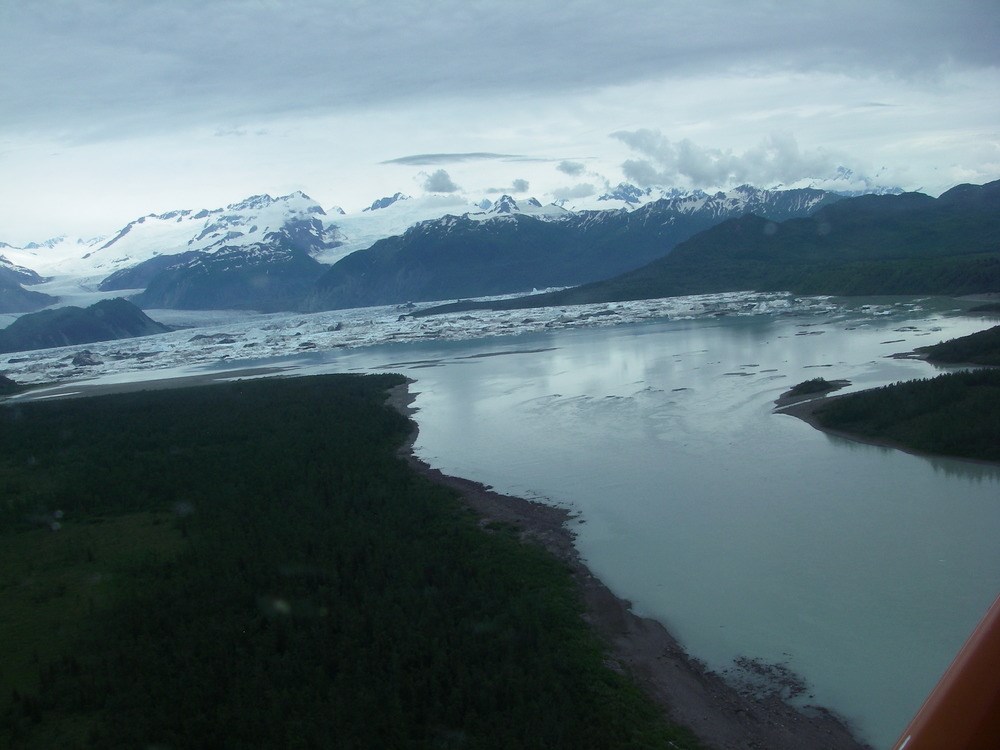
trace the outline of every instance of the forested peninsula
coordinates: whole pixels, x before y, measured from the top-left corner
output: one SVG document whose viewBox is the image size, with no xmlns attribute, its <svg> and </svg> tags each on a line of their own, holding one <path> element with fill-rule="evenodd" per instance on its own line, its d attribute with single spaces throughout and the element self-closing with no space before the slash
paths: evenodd
<svg viewBox="0 0 1000 750">
<path fill-rule="evenodd" d="M 154 390 L 0 405 L 0 733 L 0 746 L 16 748 L 255 747 L 702 748 L 692 732 L 668 721 L 679 717 L 713 748 L 860 748 L 841 722 L 822 708 L 805 715 L 781 700 L 781 685 L 767 696 L 743 695 L 688 656 L 659 624 L 636 616 L 587 571 L 575 553 L 563 511 L 503 495 L 405 460 L 415 424 L 385 402 L 406 380 L 392 374 L 260 379 L 178 388 L 169 380 Z"/>
<path fill-rule="evenodd" d="M 791 404 L 797 396 L 832 392 L 836 386 L 821 379 L 804 382 L 789 391 L 777 402 L 780 411 L 802 418 L 819 428 L 864 441 L 898 447 L 912 452 L 1000 463 L 1000 367 L 1000 325 L 988 330 L 916 350 L 933 362 L 988 365 L 984 368 L 943 374 L 933 378 L 901 382 L 867 391 Z"/>
<path fill-rule="evenodd" d="M 604 665 L 604 647 L 583 622 L 580 601 L 565 566 L 500 524 L 484 532 L 452 492 L 415 474 L 395 454 L 412 427 L 406 417 L 384 405 L 386 389 L 403 381 L 399 376 L 331 376 L 253 381 L 0 407 L 0 558 L 0 600 L 7 615 L 0 619 L 0 745 L 7 747 L 698 747 L 688 732 L 666 725 L 659 710 L 628 680 Z"/>
</svg>

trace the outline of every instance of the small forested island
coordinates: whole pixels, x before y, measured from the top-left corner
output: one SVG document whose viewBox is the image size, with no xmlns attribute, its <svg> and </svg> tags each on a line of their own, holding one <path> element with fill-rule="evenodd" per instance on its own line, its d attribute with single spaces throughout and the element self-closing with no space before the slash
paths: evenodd
<svg viewBox="0 0 1000 750">
<path fill-rule="evenodd" d="M 606 647 L 581 618 L 582 603 L 566 566 L 502 523 L 482 527 L 451 491 L 416 473 L 396 454 L 413 427 L 401 413 L 385 406 L 386 389 L 404 382 L 398 375 L 257 379 L 202 387 L 0 405 L 0 725 L 0 746 L 25 748 L 130 747 L 631 747 L 698 748 L 691 734 L 666 723 L 661 712 L 629 680 L 606 664 Z"/>
<path fill-rule="evenodd" d="M 811 379 L 801 382 L 785 393 L 783 397 L 790 398 L 802 397 L 830 393 L 843 387 L 849 385 L 849 381 L 842 380 L 832 381 L 828 381 L 821 377 Z"/>
</svg>

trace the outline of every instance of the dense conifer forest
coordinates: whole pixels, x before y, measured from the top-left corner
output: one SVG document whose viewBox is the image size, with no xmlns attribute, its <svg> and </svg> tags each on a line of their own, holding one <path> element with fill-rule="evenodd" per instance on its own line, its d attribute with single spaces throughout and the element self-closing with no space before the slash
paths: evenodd
<svg viewBox="0 0 1000 750">
<path fill-rule="evenodd" d="M 397 376 L 325 376 L 247 381 L 195 388 L 0 406 L 0 746 L 32 748 L 247 747 L 302 748 L 418 747 L 521 748 L 697 747 L 688 734 L 665 725 L 659 712 L 635 687 L 604 665 L 605 651 L 581 618 L 581 606 L 566 567 L 502 526 L 484 530 L 452 493 L 415 474 L 395 453 L 412 425 L 383 404 L 386 389 L 403 381 Z"/>
<path fill-rule="evenodd" d="M 928 380 L 908 381 L 833 399 L 818 408 L 815 416 L 823 427 L 841 430 L 868 438 L 889 440 L 908 448 L 922 452 L 966 458 L 1000 461 L 1000 369 L 983 369 L 967 372 L 948 373 Z"/>
<path fill-rule="evenodd" d="M 1000 326 L 995 326 L 989 329 L 966 336 L 953 339 L 928 347 L 923 347 L 917 350 L 927 355 L 929 360 L 943 363 L 976 364 L 995 366 L 1000 366 Z"/>
</svg>

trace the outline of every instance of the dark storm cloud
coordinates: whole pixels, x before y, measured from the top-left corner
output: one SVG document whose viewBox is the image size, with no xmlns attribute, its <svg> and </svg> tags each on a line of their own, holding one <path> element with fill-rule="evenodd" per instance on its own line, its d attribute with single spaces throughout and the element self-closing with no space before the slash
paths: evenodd
<svg viewBox="0 0 1000 750">
<path fill-rule="evenodd" d="M 188 126 L 314 113 L 333 114 L 444 97 L 466 99 L 507 94 L 550 95 L 671 76 L 829 71 L 860 75 L 931 77 L 943 67 L 996 67 L 1000 64 L 1000 4 L 976 0 L 935 3 L 905 0 L 826 2 L 803 0 L 794 4 L 749 3 L 738 6 L 720 0 L 638 1 L 622 6 L 600 0 L 579 0 L 569 13 L 563 6 L 516 0 L 498 4 L 475 0 L 439 0 L 428 4 L 383 0 L 376 12 L 362 0 L 329 3 L 324 0 L 145 0 L 139 4 L 111 0 L 47 0 L 39 3 L 11 2 L 0 5 L 0 48 L 5 51 L 0 91 L 4 130 L 60 132 L 84 140 Z"/>
<path fill-rule="evenodd" d="M 460 190 L 459 186 L 455 184 L 448 173 L 444 169 L 440 169 L 428 175 L 421 175 L 425 178 L 422 184 L 423 188 L 428 192 L 441 193 L 452 193 Z"/>
</svg>

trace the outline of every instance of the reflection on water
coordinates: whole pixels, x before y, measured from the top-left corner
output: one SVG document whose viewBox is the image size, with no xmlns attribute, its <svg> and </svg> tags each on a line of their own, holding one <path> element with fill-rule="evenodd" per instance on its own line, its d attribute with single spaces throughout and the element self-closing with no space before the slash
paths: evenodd
<svg viewBox="0 0 1000 750">
<path fill-rule="evenodd" d="M 578 548 L 594 572 L 641 613 L 666 623 L 692 654 L 722 672 L 741 656 L 786 665 L 804 678 L 809 688 L 801 699 L 836 710 L 875 746 L 888 746 L 912 715 L 1000 588 L 1000 468 L 967 462 L 924 458 L 825 435 L 790 416 L 771 413 L 774 399 L 794 384 L 818 376 L 852 381 L 841 393 L 937 374 L 935 368 L 917 359 L 892 359 L 892 355 L 986 328 L 991 321 L 949 315 L 949 301 L 855 300 L 838 309 L 833 300 L 766 309 L 770 314 L 649 322 L 602 328 L 549 330 L 471 340 L 430 340 L 347 349 L 332 348 L 207 364 L 181 351 L 177 375 L 265 365 L 302 372 L 398 371 L 414 378 L 420 430 L 416 453 L 445 472 L 477 479 L 497 489 L 570 507 L 578 513 Z M 136 373 L 111 373 L 92 382 L 139 379 Z M 256 332 L 262 343 L 273 335 L 265 326 Z M 686 301 L 673 300 L 666 307 L 683 311 Z"/>
<path fill-rule="evenodd" d="M 996 483 L 998 475 L 998 468 L 996 464 L 983 461 L 965 460 L 929 455 L 921 455 L 922 460 L 936 472 L 940 472 L 948 477 L 960 478 L 975 482 Z M 860 452 L 876 451 L 885 454 L 899 453 L 899 449 L 880 445 L 873 445 L 843 437 L 824 433 L 827 440 L 831 442 L 837 450 L 854 450 Z"/>
<path fill-rule="evenodd" d="M 544 498 L 579 511 L 578 545 L 593 570 L 640 612 L 665 622 L 694 655 L 722 671 L 740 654 L 788 665 L 808 681 L 808 701 L 826 706 L 849 718 L 868 741 L 885 747 L 901 730 L 1000 588 L 1000 469 L 979 464 L 924 458 L 826 436 L 789 416 L 772 414 L 772 401 L 791 385 L 819 374 L 853 381 L 846 391 L 935 374 L 923 361 L 888 359 L 890 354 L 984 328 L 984 321 L 944 317 L 875 316 L 859 309 L 817 320 L 769 317 L 672 322 L 369 351 L 339 357 L 337 367 L 349 369 L 391 363 L 417 380 L 418 455 L 448 472 L 471 477 L 508 492 Z"/>
</svg>

